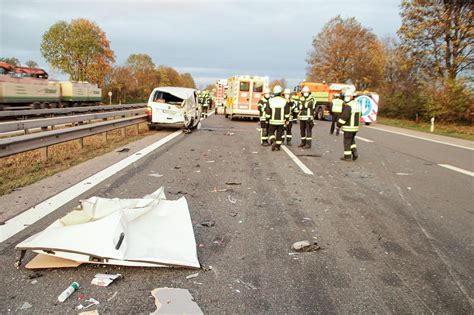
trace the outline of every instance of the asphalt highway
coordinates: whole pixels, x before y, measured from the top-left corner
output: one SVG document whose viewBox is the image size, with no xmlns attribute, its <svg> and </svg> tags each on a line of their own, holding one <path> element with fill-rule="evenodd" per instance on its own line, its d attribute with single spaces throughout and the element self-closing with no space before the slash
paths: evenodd
<svg viewBox="0 0 474 315">
<path fill-rule="evenodd" d="M 380 126 L 362 127 L 357 141 L 360 154 L 358 162 L 339 161 L 342 151 L 342 136 L 329 135 L 329 122 L 316 122 L 313 149 L 299 149 L 299 125 L 293 126 L 294 144 L 288 148 L 312 174 L 306 174 L 285 150 L 275 152 L 258 144 L 257 122 L 228 120 L 221 116 L 212 116 L 202 122 L 200 129 L 188 135 L 182 134 L 89 190 L 0 244 L 0 313 L 77 313 L 78 294 L 59 304 L 56 297 L 74 280 L 81 284 L 80 293 L 98 300 L 101 304 L 93 308 L 101 314 L 123 314 L 150 313 L 156 309 L 150 290 L 161 287 L 187 288 L 205 314 L 285 314 L 336 313 L 431 313 L 472 314 L 474 310 L 474 197 L 474 154 L 472 142 L 457 142 L 408 132 L 401 134 L 397 130 Z M 16 253 L 13 246 L 28 236 L 40 231 L 77 205 L 78 200 L 96 195 L 113 198 L 141 197 L 154 191 L 164 185 L 168 200 L 186 196 L 193 222 L 199 259 L 204 269 L 197 271 L 177 268 L 131 268 L 108 266 L 82 265 L 78 268 L 42 270 L 32 285 L 32 270 L 14 268 Z M 94 286 L 89 283 L 97 272 L 120 273 L 125 277 L 104 288 Z M 299 240 L 316 241 L 321 250 L 295 254 L 290 245 Z M 214 219 L 215 227 L 201 227 L 198 223 Z M 26 301 L 32 308 L 19 310 Z M 185 278 L 199 271 L 197 278 Z M 163 177 L 149 176 L 157 172 Z"/>
</svg>

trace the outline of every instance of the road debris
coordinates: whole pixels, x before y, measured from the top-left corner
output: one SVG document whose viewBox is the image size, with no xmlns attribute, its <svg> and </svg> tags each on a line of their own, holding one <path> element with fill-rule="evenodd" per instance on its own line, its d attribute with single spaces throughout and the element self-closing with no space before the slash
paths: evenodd
<svg viewBox="0 0 474 315">
<path fill-rule="evenodd" d="M 93 298 L 90 298 L 86 300 L 83 302 L 87 303 L 86 305 L 80 304 L 77 307 L 76 305 L 76 310 L 84 310 L 96 305 L 97 305 L 101 304 L 97 300 Z"/>
<path fill-rule="evenodd" d="M 258 154 L 258 152 L 257 151 L 253 151 L 250 153 L 254 154 Z"/>
<path fill-rule="evenodd" d="M 228 195 L 228 201 L 233 204 L 236 204 L 237 200 L 230 195 Z"/>
<path fill-rule="evenodd" d="M 207 220 L 209 221 L 204 221 L 200 223 L 201 226 L 206 227 L 211 227 L 215 226 L 215 221 L 213 220 Z"/>
<path fill-rule="evenodd" d="M 161 174 L 155 173 L 151 173 L 149 174 L 147 175 L 149 176 L 154 177 L 158 177 L 157 178 L 164 176 Z"/>
<path fill-rule="evenodd" d="M 20 310 L 25 310 L 31 308 L 32 306 L 30 303 L 26 302 L 24 302 L 22 306 L 21 305 Z"/>
<path fill-rule="evenodd" d="M 98 310 L 89 310 L 91 311 L 87 311 L 79 313 L 77 314 L 79 315 L 99 315 L 99 314 Z"/>
<path fill-rule="evenodd" d="M 157 308 L 155 312 L 150 315 L 171 314 L 186 314 L 199 315 L 204 314 L 201 310 L 198 305 L 194 300 L 192 296 L 187 289 L 171 288 L 157 288 L 151 291 L 152 296 L 155 298 L 155 303 Z"/>
<path fill-rule="evenodd" d="M 235 134 L 231 132 L 227 132 L 225 135 L 229 136 L 233 136 Z"/>
<path fill-rule="evenodd" d="M 186 279 L 190 279 L 195 278 L 199 276 L 199 273 L 196 273 L 186 276 Z"/>
<path fill-rule="evenodd" d="M 106 300 L 109 302 L 115 298 L 117 296 L 118 292 L 116 291 L 112 294 L 113 295 Z"/>
<path fill-rule="evenodd" d="M 224 184 L 231 186 L 235 186 L 240 185 L 243 183 L 239 182 L 227 182 Z"/>
<path fill-rule="evenodd" d="M 251 289 L 255 290 L 258 288 L 256 287 L 251 283 L 242 281 L 243 280 L 237 279 L 236 278 L 236 282 L 239 283 L 240 283 L 246 286 Z"/>
<path fill-rule="evenodd" d="M 32 284 L 37 284 L 38 282 L 39 281 L 35 279 L 30 282 Z"/>
<path fill-rule="evenodd" d="M 396 175 L 401 176 L 410 176 L 414 174 L 410 173 L 407 173 L 399 172 L 401 173 L 396 173 Z"/>
<path fill-rule="evenodd" d="M 208 160 L 210 161 L 206 161 L 206 163 L 214 163 L 216 161 L 212 160 Z"/>
<path fill-rule="evenodd" d="M 63 217 L 57 220 L 44 230 L 30 237 L 19 244 L 15 247 L 23 252 L 40 248 L 48 252 L 48 256 L 72 262 L 70 253 L 74 253 L 74 261 L 81 263 L 97 263 L 101 264 L 152 267 L 176 266 L 196 268 L 201 267 L 197 256 L 196 243 L 190 213 L 186 200 L 183 196 L 177 200 L 166 200 L 164 188 L 162 187 L 144 198 L 128 199 L 92 197 L 82 201 L 79 210 L 74 210 Z M 21 257 L 16 265 L 21 266 Z"/>
<path fill-rule="evenodd" d="M 180 169 L 182 167 L 178 166 L 174 166 L 174 169 Z"/>
<path fill-rule="evenodd" d="M 314 241 L 312 242 L 305 240 L 301 241 L 299 241 L 294 243 L 291 248 L 294 250 L 298 252 L 312 252 L 321 249 L 317 242 Z"/>
<path fill-rule="evenodd" d="M 62 303 L 63 302 L 68 298 L 76 291 L 79 289 L 79 285 L 77 282 L 73 282 L 71 285 L 58 296 L 58 301 Z"/>
<path fill-rule="evenodd" d="M 94 278 L 92 279 L 91 284 L 94 285 L 104 287 L 106 287 L 115 280 L 122 277 L 122 275 L 120 274 L 96 274 Z"/>
<path fill-rule="evenodd" d="M 215 186 L 214 190 L 210 191 L 211 192 L 215 193 L 216 192 L 226 192 L 230 190 L 228 189 L 217 189 Z"/>
<path fill-rule="evenodd" d="M 32 274 L 28 275 L 28 279 L 35 279 L 43 276 L 43 274 L 39 272 L 35 272 Z"/>
<path fill-rule="evenodd" d="M 230 216 L 235 217 L 239 214 L 238 213 L 232 212 L 231 211 Z"/>
<path fill-rule="evenodd" d="M 130 151 L 130 149 L 128 148 L 124 148 L 115 152 L 121 153 L 125 153 Z"/>
</svg>

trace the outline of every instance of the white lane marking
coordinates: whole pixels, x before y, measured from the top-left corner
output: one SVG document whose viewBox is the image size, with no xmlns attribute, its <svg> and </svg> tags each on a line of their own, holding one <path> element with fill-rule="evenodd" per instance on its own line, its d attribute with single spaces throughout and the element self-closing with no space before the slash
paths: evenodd
<svg viewBox="0 0 474 315">
<path fill-rule="evenodd" d="M 301 168 L 304 173 L 310 175 L 314 175 L 314 173 L 303 163 L 284 145 L 282 145 L 283 150 L 287 153 L 292 160 Z"/>
<path fill-rule="evenodd" d="M 391 133 L 405 136 L 417 139 L 428 141 L 441 144 L 447 145 L 460 148 L 469 150 L 474 151 L 474 148 L 464 146 L 446 142 L 441 141 L 413 135 L 403 133 L 389 130 L 384 129 L 370 126 L 372 127 L 368 127 L 368 129 L 373 129 Z"/>
<path fill-rule="evenodd" d="M 375 141 L 371 140 L 358 136 L 356 136 L 356 139 L 360 140 L 365 142 L 372 143 Z"/>
<path fill-rule="evenodd" d="M 12 236 L 23 230 L 67 203 L 73 199 L 76 198 L 98 184 L 149 154 L 181 134 L 181 129 L 163 138 L 141 150 L 97 173 L 89 177 L 54 196 L 46 200 L 11 219 L 7 220 L 4 225 L 0 225 L 0 242 L 3 242 Z"/>
<path fill-rule="evenodd" d="M 474 172 L 469 171 L 453 166 L 446 164 L 438 164 L 439 166 L 455 171 L 469 176 L 474 177 Z"/>
</svg>

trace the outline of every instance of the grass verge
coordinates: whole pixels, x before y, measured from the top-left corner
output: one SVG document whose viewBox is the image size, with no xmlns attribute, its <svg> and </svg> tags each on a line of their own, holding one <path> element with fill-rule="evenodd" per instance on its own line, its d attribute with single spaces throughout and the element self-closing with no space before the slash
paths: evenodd
<svg viewBox="0 0 474 315">
<path fill-rule="evenodd" d="M 433 133 L 435 134 L 457 138 L 474 141 L 474 127 L 470 126 L 450 124 L 435 123 L 435 129 Z M 381 117 L 377 117 L 377 122 L 381 124 L 398 127 L 410 129 L 423 132 L 430 133 L 430 124 L 422 122 L 418 123 L 409 120 L 397 119 Z"/>
<path fill-rule="evenodd" d="M 136 126 L 130 126 L 125 128 L 125 137 L 122 137 L 120 129 L 107 132 L 107 141 L 105 142 L 102 134 L 94 135 L 83 139 L 83 145 L 82 149 L 79 140 L 74 140 L 48 147 L 48 159 L 44 161 L 41 158 L 41 149 L 29 151 L 0 159 L 0 195 L 4 195 L 18 188 L 26 186 L 85 161 L 104 154 L 128 143 L 138 140 L 151 133 L 148 129 L 146 123 L 139 124 L 139 132 L 137 133 Z"/>
</svg>

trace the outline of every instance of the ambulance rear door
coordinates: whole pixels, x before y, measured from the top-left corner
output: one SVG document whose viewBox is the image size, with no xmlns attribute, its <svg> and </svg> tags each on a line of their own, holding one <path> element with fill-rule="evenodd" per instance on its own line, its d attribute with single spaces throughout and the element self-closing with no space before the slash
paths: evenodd
<svg viewBox="0 0 474 315">
<path fill-rule="evenodd" d="M 251 106 L 251 80 L 249 79 L 243 79 L 239 81 L 238 102 L 238 110 L 246 110 L 244 111 L 250 110 Z"/>
</svg>

